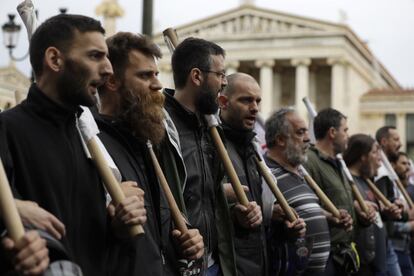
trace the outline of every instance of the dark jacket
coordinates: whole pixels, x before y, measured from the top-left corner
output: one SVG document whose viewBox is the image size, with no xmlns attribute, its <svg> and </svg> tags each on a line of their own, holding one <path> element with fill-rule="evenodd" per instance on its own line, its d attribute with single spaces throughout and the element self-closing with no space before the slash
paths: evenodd
<svg viewBox="0 0 414 276">
<path fill-rule="evenodd" d="M 394 188 L 396 184 L 387 176 L 383 175 L 377 178 L 376 177 L 375 183 L 380 190 L 387 198 L 390 202 L 394 202 L 397 198 L 395 194 Z M 382 218 L 386 227 L 386 232 L 387 238 L 389 238 L 395 235 L 394 222 L 395 221 L 391 220 L 385 216 L 382 216 Z M 397 221 L 404 222 L 408 221 L 408 213 L 405 209 L 402 213 L 402 218 Z M 381 169 L 380 167 L 379 172 Z"/>
<path fill-rule="evenodd" d="M 219 158 L 210 137 L 206 123 L 200 115 L 189 111 L 176 101 L 173 96 L 174 92 L 173 90 L 166 89 L 164 93 L 166 97 L 165 108 L 175 125 L 178 131 L 180 139 L 182 153 L 187 173 L 187 179 L 183 191 L 184 200 L 187 213 L 190 224 L 199 230 L 204 239 L 207 254 L 212 253 L 216 261 L 219 262 L 224 275 L 236 275 L 235 267 L 234 250 L 231 232 L 230 217 L 226 200 L 220 183 L 223 176 L 223 172 Z"/>
<path fill-rule="evenodd" d="M 170 211 L 164 195 L 160 189 L 151 161 L 148 150 L 145 143 L 138 141 L 125 126 L 105 116 L 96 115 L 95 117 L 101 132 L 99 136 L 118 168 L 122 177 L 122 181 L 133 181 L 137 182 L 139 187 L 145 191 L 144 199 L 147 216 L 147 220 L 144 226 L 145 234 L 133 239 L 118 240 L 111 245 L 109 262 L 111 267 L 107 275 L 173 275 L 174 267 L 173 261 L 166 257 L 167 255 L 172 256 L 167 251 L 174 247 L 169 245 L 172 240 L 170 233 L 172 231 Z"/>
<path fill-rule="evenodd" d="M 262 207 L 262 178 L 258 171 L 255 159 L 256 157 L 255 149 L 252 143 L 255 133 L 252 131 L 238 131 L 227 125 L 223 121 L 222 127 L 226 140 L 225 142 L 228 153 L 231 160 L 242 185 L 249 186 L 249 192 L 246 194 L 249 201 L 256 201 L 258 205 Z M 266 270 L 265 263 L 265 246 L 264 229 L 263 224 L 259 227 L 252 229 L 246 229 L 239 225 L 237 221 L 234 221 L 234 238 L 236 254 L 236 262 L 238 275 L 265 275 Z"/>
<path fill-rule="evenodd" d="M 7 143 L 12 162 L 11 164 L 14 174 L 13 186 L 16 197 L 37 202 L 40 206 L 54 215 L 66 225 L 66 235 L 62 240 L 69 254 L 82 268 L 84 275 L 103 275 L 106 270 L 109 225 L 106 211 L 104 190 L 99 175 L 92 161 L 86 157 L 76 126 L 76 121 L 81 109 L 68 110 L 58 105 L 45 96 L 34 83 L 30 88 L 27 100 L 16 107 L 1 114 L 0 118 L 6 128 Z"/>
<path fill-rule="evenodd" d="M 308 160 L 304 165 L 306 169 L 315 181 L 337 208 L 344 209 L 352 216 L 354 223 L 356 222 L 356 218 L 353 203 L 353 199 L 351 187 L 342 171 L 340 166 L 337 160 L 333 160 L 321 152 L 315 147 L 311 147 L 308 151 Z M 347 233 L 343 228 L 330 225 L 331 245 L 331 250 L 340 244 L 350 244 L 353 240 L 353 231 Z"/>
</svg>

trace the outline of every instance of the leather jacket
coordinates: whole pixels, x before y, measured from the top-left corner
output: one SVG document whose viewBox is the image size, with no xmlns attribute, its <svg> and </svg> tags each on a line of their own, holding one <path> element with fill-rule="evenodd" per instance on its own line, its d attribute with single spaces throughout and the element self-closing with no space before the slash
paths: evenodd
<svg viewBox="0 0 414 276">
<path fill-rule="evenodd" d="M 216 152 L 208 131 L 208 127 L 204 119 L 197 114 L 186 109 L 174 99 L 173 95 L 174 91 L 166 89 L 164 93 L 166 97 L 165 104 L 165 108 L 173 121 L 179 134 L 183 159 L 186 167 L 187 177 L 183 190 L 184 201 L 186 206 L 188 218 L 191 225 L 199 230 L 204 239 L 204 243 L 208 253 L 212 253 L 217 256 L 217 250 L 218 242 L 215 217 L 216 194 L 220 188 L 218 180 L 222 175 Z"/>
</svg>

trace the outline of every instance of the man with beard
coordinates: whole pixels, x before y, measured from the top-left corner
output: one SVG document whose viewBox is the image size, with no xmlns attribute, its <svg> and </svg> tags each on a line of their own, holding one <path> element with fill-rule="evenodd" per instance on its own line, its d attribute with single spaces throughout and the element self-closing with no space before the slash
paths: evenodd
<svg viewBox="0 0 414 276">
<path fill-rule="evenodd" d="M 290 205 L 306 223 L 306 239 L 313 239 L 313 249 L 309 256 L 307 267 L 304 274 L 307 275 L 323 275 L 328 258 L 330 249 L 328 224 L 323 210 L 316 195 L 306 182 L 300 170 L 300 165 L 306 161 L 306 152 L 309 147 L 310 138 L 309 140 L 308 130 L 304 121 L 293 108 L 282 108 L 269 117 L 265 124 L 266 142 L 268 150 L 265 155 L 265 161 L 277 179 L 278 186 Z M 269 259 L 274 260 L 281 248 L 285 248 L 286 240 L 292 240 L 291 231 L 282 226 L 280 222 L 274 221 L 271 225 L 271 229 L 272 236 L 269 237 Z M 287 267 L 281 267 L 278 271 L 272 270 L 272 275 L 281 275 L 283 271 Z M 281 260 L 282 265 L 286 260 Z"/>
<path fill-rule="evenodd" d="M 5 127 L 7 145 L 10 152 L 13 174 L 10 178 L 16 198 L 32 201 L 52 214 L 65 225 L 61 240 L 70 258 L 80 265 L 85 275 L 105 275 L 106 269 L 107 243 L 111 236 L 110 220 L 107 213 L 105 191 L 97 170 L 92 161 L 86 155 L 77 126 L 79 117 L 82 111 L 80 105 L 93 106 L 96 102 L 97 87 L 101 85 L 112 72 L 112 67 L 107 57 L 108 53 L 104 38 L 104 30 L 101 26 L 100 22 L 86 16 L 61 14 L 45 21 L 32 36 L 30 47 L 30 59 L 37 82 L 31 86 L 26 100 L 16 107 L 0 115 Z M 118 233 L 125 231 L 128 226 L 143 224 L 146 219 L 142 195 L 127 196 L 119 205 L 111 209 L 113 229 Z"/>
<path fill-rule="evenodd" d="M 239 215 L 249 210 L 242 205 L 238 204 L 231 207 L 230 211 L 233 215 L 234 234 L 234 238 L 236 254 L 236 262 L 238 275 L 265 275 L 266 271 L 265 250 L 265 238 L 261 212 L 262 202 L 262 178 L 258 173 L 258 169 L 255 162 L 256 155 L 253 140 L 255 136 L 253 130 L 261 98 L 261 91 L 259 86 L 255 80 L 249 75 L 241 73 L 236 73 L 227 77 L 227 85 L 218 97 L 220 108 L 220 116 L 222 121 L 221 125 L 226 139 L 226 147 L 231 160 L 238 176 L 242 184 L 248 188 L 246 194 L 254 209 L 252 213 L 252 217 L 247 221 Z M 224 184 L 230 186 L 230 184 Z"/>
<path fill-rule="evenodd" d="M 328 108 L 319 112 L 314 121 L 314 130 L 316 141 L 315 146 L 311 147 L 307 154 L 308 159 L 305 165 L 308 172 L 325 193 L 330 200 L 340 209 L 341 218 L 340 223 L 330 223 L 331 251 L 326 268 L 325 275 L 347 275 L 358 270 L 357 259 L 356 253 L 352 246 L 353 236 L 352 226 L 355 219 L 355 213 L 351 188 L 345 176 L 342 171 L 339 161 L 336 159 L 336 155 L 343 152 L 346 148 L 348 137 L 348 129 L 346 117 L 338 111 L 334 109 Z"/>
<path fill-rule="evenodd" d="M 220 162 L 209 133 L 208 126 L 202 115 L 217 113 L 218 105 L 216 101 L 218 94 L 225 86 L 227 82 L 224 70 L 224 59 L 225 53 L 223 49 L 214 43 L 201 39 L 187 38 L 177 46 L 172 57 L 172 68 L 176 91 L 165 89 L 166 101 L 165 107 L 174 122 L 180 136 L 181 147 L 187 174 L 187 181 L 183 191 L 183 195 L 190 224 L 199 229 L 203 237 L 208 257 L 208 275 L 236 275 L 233 241 L 231 234 L 231 220 L 226 200 L 223 192 L 221 183 L 223 176 Z M 236 209 L 240 220 L 248 224 L 249 220 L 257 214 L 257 205 L 250 203 L 247 209 L 240 208 Z"/>
<path fill-rule="evenodd" d="M 390 236 L 392 243 L 393 247 L 398 258 L 398 262 L 401 270 L 402 275 L 413 275 L 413 264 L 411 258 L 410 246 L 411 240 L 411 235 L 414 231 L 414 221 L 410 215 L 409 221 L 403 222 L 394 222 L 394 226 L 393 231 Z M 400 180 L 406 189 L 409 185 L 408 181 L 410 170 L 410 165 L 407 154 L 403 152 L 399 152 L 395 155 L 391 155 L 389 160 Z M 408 205 L 403 206 L 408 210 Z M 400 199 L 404 202 L 404 199 Z"/>
<path fill-rule="evenodd" d="M 404 209 L 404 205 L 400 198 L 400 192 L 389 175 L 383 164 L 378 171 L 378 175 L 375 179 L 376 184 L 378 187 L 387 198 L 399 206 L 402 211 L 402 215 L 399 221 L 406 222 L 408 219 L 408 213 Z M 377 130 L 375 137 L 381 149 L 385 154 L 388 160 L 396 157 L 401 146 L 400 138 L 396 128 L 391 126 L 384 126 Z M 389 238 L 394 234 L 394 222 L 391 220 L 386 220 L 385 224 L 387 232 L 387 261 L 386 259 L 387 267 L 387 275 L 402 275 L 398 262 L 398 258 L 395 252 L 392 241 Z"/>
<path fill-rule="evenodd" d="M 179 247 L 178 254 L 188 260 L 196 260 L 203 255 L 203 240 L 197 229 L 191 229 L 187 234 L 181 233 L 177 230 L 172 231 L 171 215 L 164 194 L 159 186 L 146 144 L 148 140 L 163 150 L 179 156 L 172 143 L 167 135 L 163 109 L 164 97 L 160 90 L 162 86 L 158 79 L 158 70 L 155 58 L 161 58 L 160 48 L 147 37 L 130 33 L 121 32 L 107 39 L 110 60 L 113 66 L 114 74 L 100 90 L 101 106 L 100 115 L 97 119 L 101 132 L 100 137 L 120 170 L 123 180 L 136 181 L 145 192 L 145 204 L 147 212 L 147 222 L 144 226 L 145 235 L 133 242 L 129 241 L 117 243 L 111 251 L 111 258 L 114 262 L 110 275 L 178 275 L 177 257 L 174 251 L 174 241 Z M 183 167 L 182 163 L 176 164 L 175 160 L 163 160 L 164 172 L 166 167 Z M 169 183 L 173 189 L 183 186 L 183 182 L 177 183 L 169 179 Z M 177 157 L 178 163 L 183 161 Z M 175 239 L 171 241 L 171 234 Z"/>
<path fill-rule="evenodd" d="M 380 159 L 379 146 L 373 138 L 364 134 L 357 134 L 350 137 L 348 146 L 343 157 L 361 194 L 368 205 L 376 209 L 376 212 L 380 211 L 382 217 L 400 217 L 401 211 L 395 203 L 390 207 L 381 206 L 377 201 L 367 182 L 367 179 L 373 179 L 380 165 Z M 381 217 L 378 213 L 373 224 L 365 224 L 362 220 L 358 220 L 355 228 L 355 239 L 357 248 L 360 258 L 361 265 L 357 275 L 374 275 L 386 273 L 386 236 Z M 360 208 L 356 204 L 354 208 Z"/>
</svg>

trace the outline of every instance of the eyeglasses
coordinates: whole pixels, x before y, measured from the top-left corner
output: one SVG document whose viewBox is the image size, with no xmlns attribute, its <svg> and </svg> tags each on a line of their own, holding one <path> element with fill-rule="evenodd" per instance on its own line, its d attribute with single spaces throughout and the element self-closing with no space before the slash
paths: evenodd
<svg viewBox="0 0 414 276">
<path fill-rule="evenodd" d="M 213 73 L 215 74 L 222 79 L 225 79 L 226 77 L 226 76 L 225 72 L 221 72 L 209 70 L 207 70 L 199 69 L 203 72 L 209 73 Z"/>
</svg>

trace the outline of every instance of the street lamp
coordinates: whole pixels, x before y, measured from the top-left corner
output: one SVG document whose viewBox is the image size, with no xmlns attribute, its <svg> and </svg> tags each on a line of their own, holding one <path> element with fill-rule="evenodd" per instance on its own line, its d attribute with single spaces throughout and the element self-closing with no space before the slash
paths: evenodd
<svg viewBox="0 0 414 276">
<path fill-rule="evenodd" d="M 8 47 L 9 53 L 9 55 L 11 59 L 17 61 L 21 61 L 25 59 L 28 55 L 28 53 L 26 53 L 23 57 L 17 58 L 13 56 L 13 49 L 17 46 L 19 35 L 21 29 L 20 25 L 15 23 L 14 18 L 15 20 L 15 15 L 13 14 L 8 14 L 9 21 L 2 25 L 3 39 L 4 44 L 7 49 Z"/>
</svg>

